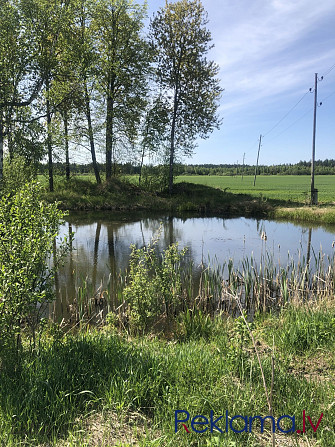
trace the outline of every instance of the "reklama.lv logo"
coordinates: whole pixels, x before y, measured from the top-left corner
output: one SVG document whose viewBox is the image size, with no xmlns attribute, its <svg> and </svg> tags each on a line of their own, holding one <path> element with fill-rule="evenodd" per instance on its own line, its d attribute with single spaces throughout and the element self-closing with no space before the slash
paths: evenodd
<svg viewBox="0 0 335 447">
<path fill-rule="evenodd" d="M 306 415 L 305 409 L 303 412 L 302 419 L 303 425 L 302 430 L 296 430 L 296 423 L 295 416 L 284 415 L 279 417 L 276 422 L 274 417 L 269 415 L 264 417 L 258 415 L 247 417 L 249 416 L 236 415 L 230 418 L 229 417 L 228 410 L 226 410 L 225 414 L 215 418 L 212 409 L 209 418 L 203 415 L 197 415 L 190 419 L 190 413 L 186 410 L 175 410 L 175 433 L 177 432 L 180 424 L 188 434 L 191 430 L 196 433 L 204 433 L 209 430 L 211 434 L 215 430 L 221 433 L 228 433 L 229 429 L 235 433 L 252 432 L 257 421 L 260 423 L 261 434 L 264 432 L 264 426 L 265 422 L 270 422 L 272 427 L 273 432 L 277 431 L 283 433 L 293 433 L 296 431 L 298 434 L 306 432 L 306 417 L 315 434 L 323 417 L 323 413 L 322 412 L 315 426 L 313 423 L 310 416 Z M 285 430 L 281 424 L 284 419 L 291 421 L 291 427 Z M 234 422 L 239 420 L 242 421 L 243 428 L 234 426 Z M 178 418 L 182 413 L 184 414 L 183 419 Z M 224 428 L 221 426 L 225 422 Z"/>
</svg>

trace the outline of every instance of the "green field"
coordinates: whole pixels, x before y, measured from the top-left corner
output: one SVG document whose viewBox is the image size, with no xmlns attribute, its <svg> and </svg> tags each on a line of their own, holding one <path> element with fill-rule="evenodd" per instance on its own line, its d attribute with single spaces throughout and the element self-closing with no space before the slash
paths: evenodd
<svg viewBox="0 0 335 447">
<path fill-rule="evenodd" d="M 289 175 L 285 176 L 258 176 L 256 182 L 256 187 L 253 186 L 254 176 L 244 176 L 243 181 L 241 176 L 232 177 L 230 176 L 181 176 L 177 177 L 176 182 L 186 182 L 205 185 L 210 187 L 224 189 L 228 192 L 234 193 L 247 194 L 257 197 L 261 196 L 264 198 L 282 202 L 297 202 L 301 204 L 309 203 L 310 199 L 310 176 L 300 176 Z M 330 204 L 335 203 L 335 176 L 327 175 L 315 177 L 315 186 L 319 191 L 319 204 L 325 203 Z"/>
</svg>

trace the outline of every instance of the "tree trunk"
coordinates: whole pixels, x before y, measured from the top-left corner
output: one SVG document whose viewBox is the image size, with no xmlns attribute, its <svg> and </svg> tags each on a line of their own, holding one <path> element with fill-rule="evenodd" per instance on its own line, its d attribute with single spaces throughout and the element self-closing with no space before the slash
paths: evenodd
<svg viewBox="0 0 335 447">
<path fill-rule="evenodd" d="M 107 103 L 106 126 L 106 180 L 110 180 L 112 175 L 112 156 L 113 134 L 113 101 L 112 97 L 108 96 L 107 99 Z"/>
<path fill-rule="evenodd" d="M 171 132 L 170 152 L 169 167 L 169 193 L 172 194 L 173 186 L 173 177 L 174 159 L 174 154 L 175 148 L 174 144 L 175 136 L 175 117 L 173 117 Z"/>
<path fill-rule="evenodd" d="M 85 99 L 86 117 L 88 125 L 88 129 L 90 146 L 93 167 L 97 184 L 101 184 L 101 180 L 100 176 L 99 169 L 96 159 L 95 147 L 94 140 L 92 125 L 91 117 L 90 102 L 86 80 L 84 85 L 85 91 Z"/>
<path fill-rule="evenodd" d="M 141 162 L 140 166 L 139 181 L 139 187 L 141 183 L 142 171 L 144 160 L 145 149 L 144 144 L 142 150 Z"/>
<path fill-rule="evenodd" d="M 54 191 L 53 174 L 53 166 L 52 151 L 51 130 L 51 113 L 50 108 L 49 91 L 50 89 L 49 78 L 47 75 L 46 82 L 46 91 L 47 97 L 46 101 L 47 117 L 47 139 L 48 161 L 49 183 L 49 191 L 52 192 Z"/>
<path fill-rule="evenodd" d="M 69 180 L 70 178 L 70 169 L 69 154 L 69 150 L 68 131 L 68 115 L 66 110 L 65 109 L 63 117 L 64 127 L 65 145 L 65 149 L 66 163 L 65 161 L 66 167 L 66 180 Z"/>
<path fill-rule="evenodd" d="M 176 120 L 178 105 L 178 91 L 176 88 L 174 95 L 174 106 L 172 122 L 171 129 L 170 153 L 169 166 L 169 193 L 172 194 L 173 186 L 173 174 L 174 164 L 175 142 L 175 132 Z"/>
<path fill-rule="evenodd" d="M 8 149 L 9 158 L 10 162 L 12 162 L 14 155 L 14 151 L 13 138 L 12 129 L 10 129 L 7 139 Z"/>
</svg>

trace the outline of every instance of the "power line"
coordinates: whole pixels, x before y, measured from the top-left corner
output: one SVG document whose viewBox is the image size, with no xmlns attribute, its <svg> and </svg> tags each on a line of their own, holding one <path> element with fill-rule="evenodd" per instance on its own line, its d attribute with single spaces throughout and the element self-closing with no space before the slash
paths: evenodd
<svg viewBox="0 0 335 447">
<path fill-rule="evenodd" d="M 248 150 L 245 151 L 244 154 L 245 155 L 249 153 L 251 152 L 249 151 L 253 151 L 256 146 L 257 148 L 258 142 L 259 144 L 259 139 L 258 139 L 253 142 L 255 143 L 252 143 L 248 149 Z"/>
<path fill-rule="evenodd" d="M 267 136 L 270 133 L 289 115 L 302 101 L 308 93 L 312 93 L 313 92 L 312 89 L 309 89 L 297 102 L 278 122 L 267 132 L 263 135 L 263 137 Z M 322 79 L 329 74 L 335 67 L 335 64 L 334 64 L 327 70 L 321 78 L 320 80 L 324 80 Z"/>
<path fill-rule="evenodd" d="M 309 113 L 313 110 L 313 108 L 309 108 L 306 112 L 291 124 L 278 134 L 276 135 L 271 139 L 268 141 L 272 141 L 280 136 L 292 127 L 298 122 L 302 119 Z"/>
<path fill-rule="evenodd" d="M 333 92 L 323 99 L 322 100 L 321 102 L 323 103 L 324 101 L 330 97 L 335 94 L 335 91 L 333 91 Z"/>
<path fill-rule="evenodd" d="M 310 107 L 298 118 L 291 124 L 283 130 L 269 140 L 268 141 L 270 142 L 276 139 L 292 127 L 298 122 L 303 119 L 306 115 L 310 113 L 313 109 L 314 108 Z M 335 91 L 334 91 L 320 101 L 320 104 L 325 102 L 327 99 L 335 94 Z"/>
<path fill-rule="evenodd" d="M 264 137 L 268 135 L 271 132 L 287 117 L 298 105 L 305 97 L 307 95 L 311 92 L 309 91 L 307 91 L 298 101 L 281 119 L 266 133 L 263 135 Z"/>
<path fill-rule="evenodd" d="M 335 67 L 335 64 L 329 68 L 323 75 L 323 77 L 327 76 Z"/>
</svg>

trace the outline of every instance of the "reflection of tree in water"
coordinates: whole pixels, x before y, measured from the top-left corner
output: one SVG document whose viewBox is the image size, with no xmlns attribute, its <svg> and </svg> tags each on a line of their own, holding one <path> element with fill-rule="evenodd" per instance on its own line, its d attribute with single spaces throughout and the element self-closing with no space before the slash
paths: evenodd
<svg viewBox="0 0 335 447">
<path fill-rule="evenodd" d="M 115 301 L 117 293 L 117 283 L 118 271 L 116 261 L 116 234 L 112 226 L 113 225 L 107 225 L 107 237 L 108 243 L 109 265 L 109 269 L 110 273 L 109 278 L 110 287 L 109 285 L 110 296 L 112 300 L 112 308 L 115 309 Z"/>
<path fill-rule="evenodd" d="M 179 228 L 179 229 L 175 228 L 174 223 L 180 219 L 183 223 L 187 219 L 182 219 L 170 216 L 166 216 L 154 219 L 150 218 L 145 218 L 141 220 L 142 228 L 146 230 L 151 236 L 150 238 L 157 234 L 162 225 L 162 238 L 163 246 L 166 247 L 171 244 L 177 241 L 182 239 L 183 235 L 183 231 Z M 151 241 L 146 241 L 147 243 Z"/>
<path fill-rule="evenodd" d="M 116 295 L 119 272 L 124 272 L 127 266 L 130 252 L 130 244 L 134 243 L 137 247 L 142 247 L 149 243 L 162 224 L 162 234 L 157 248 L 161 252 L 171 244 L 180 241 L 180 247 L 188 246 L 183 262 L 187 265 L 193 263 L 192 271 L 193 275 L 192 287 L 194 296 L 198 294 L 201 273 L 202 269 L 199 257 L 201 253 L 201 235 L 209 225 L 206 219 L 164 217 L 125 219 L 118 217 L 115 221 L 112 214 L 107 214 L 103 218 L 97 219 L 93 222 L 85 220 L 83 224 L 75 224 L 69 223 L 66 233 L 74 228 L 78 233 L 65 266 L 60 269 L 55 280 L 56 284 L 57 302 L 55 306 L 55 312 L 59 315 L 65 311 L 69 303 L 71 303 L 78 292 L 78 287 L 82 287 L 86 277 L 90 288 L 87 294 L 93 297 L 101 284 L 103 290 L 109 289 L 111 295 Z M 221 218 L 215 218 L 209 231 L 215 231 L 214 238 L 222 231 L 229 231 L 229 221 Z M 308 228 L 307 259 L 311 257 L 311 248 L 312 229 Z M 215 262 L 214 254 L 210 261 L 206 252 L 202 255 L 205 268 L 209 263 L 214 266 Z M 264 231 L 265 227 L 262 219 L 256 221 L 258 233 Z M 213 252 L 221 246 L 213 244 Z M 305 238 L 303 238 L 304 253 L 306 249 Z M 224 256 L 222 252 L 218 254 L 220 259 Z M 254 228 L 254 220 L 249 224 Z M 270 232 L 271 227 L 270 222 L 267 226 Z M 242 236 L 245 227 L 242 227 Z M 225 258 L 219 262 L 224 263 Z M 233 233 L 237 233 L 236 227 Z"/>
</svg>

